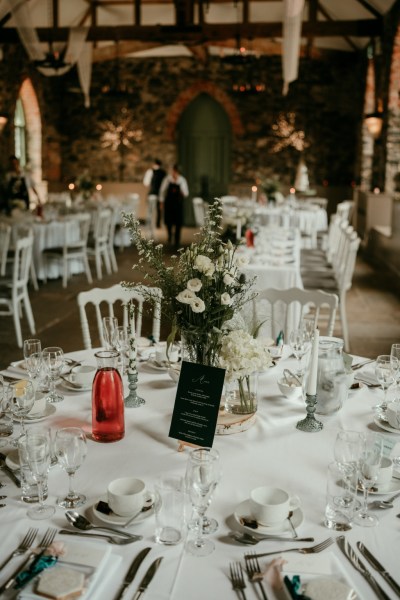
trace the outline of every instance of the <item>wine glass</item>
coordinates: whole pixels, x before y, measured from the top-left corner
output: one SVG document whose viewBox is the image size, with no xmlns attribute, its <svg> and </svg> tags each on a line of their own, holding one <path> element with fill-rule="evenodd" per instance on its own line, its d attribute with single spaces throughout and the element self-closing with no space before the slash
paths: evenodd
<svg viewBox="0 0 400 600">
<path fill-rule="evenodd" d="M 105 348 L 107 350 L 114 350 L 114 335 L 115 331 L 118 326 L 118 319 L 115 317 L 109 316 L 111 317 L 103 317 L 102 322 L 102 332 Z"/>
<path fill-rule="evenodd" d="M 354 500 L 353 496 L 350 491 L 351 487 L 352 474 L 356 471 L 358 471 L 362 454 L 365 446 L 365 434 L 355 431 L 349 431 L 343 430 L 338 432 L 334 446 L 334 457 L 344 474 L 344 481 L 347 487 L 349 493 L 344 495 L 342 499 L 344 506 L 351 506 Z"/>
<path fill-rule="evenodd" d="M 362 526 L 369 527 L 377 525 L 379 521 L 375 515 L 371 515 L 368 511 L 368 495 L 370 490 L 376 482 L 379 472 L 381 463 L 383 448 L 383 440 L 378 434 L 369 434 L 366 438 L 365 444 L 360 461 L 359 480 L 364 492 L 364 501 L 361 511 L 354 517 L 353 522 Z"/>
<path fill-rule="evenodd" d="M 65 398 L 56 392 L 55 387 L 55 383 L 61 373 L 64 363 L 64 355 L 63 350 L 59 347 L 48 347 L 43 349 L 42 356 L 43 364 L 50 380 L 50 385 L 49 394 L 46 399 L 51 403 L 56 403 L 61 401 Z"/>
<path fill-rule="evenodd" d="M 399 368 L 399 362 L 396 357 L 389 355 L 379 355 L 376 360 L 375 373 L 378 383 L 380 383 L 384 393 L 384 399 L 382 403 L 374 407 L 378 412 L 382 413 L 386 411 L 387 407 L 387 389 L 394 383 L 397 372 Z"/>
<path fill-rule="evenodd" d="M 6 446 L 8 443 L 7 438 L 12 435 L 13 431 L 13 422 L 10 404 L 11 394 L 11 390 L 9 386 L 4 383 L 3 375 L 0 375 L 0 447 Z"/>
<path fill-rule="evenodd" d="M 35 392 L 31 381 L 23 380 L 19 380 L 9 384 L 10 392 L 10 405 L 13 415 L 19 419 L 21 429 L 19 438 L 13 442 L 17 446 L 18 439 L 25 435 L 26 435 L 25 422 L 25 418 L 33 407 L 35 399 Z"/>
<path fill-rule="evenodd" d="M 187 550 L 192 554 L 198 556 L 206 556 L 213 552 L 215 546 L 212 541 L 203 537 L 203 518 L 210 503 L 213 492 L 220 478 L 219 459 L 219 452 L 210 448 L 197 448 L 190 453 L 186 474 L 186 479 L 187 487 L 191 503 L 193 508 L 197 514 L 196 538 L 187 542 Z"/>
<path fill-rule="evenodd" d="M 46 484 L 48 472 L 50 464 L 50 453 L 49 440 L 47 435 L 35 433 L 30 433 L 19 440 L 18 445 L 19 453 L 24 454 L 24 458 L 21 462 L 26 462 L 32 475 L 32 479 L 36 482 L 37 486 L 39 502 L 39 507 L 28 509 L 27 515 L 31 518 L 36 520 L 50 518 L 55 512 L 55 507 L 44 504 L 43 490 Z"/>
<path fill-rule="evenodd" d="M 394 343 L 391 347 L 391 351 L 390 356 L 396 358 L 400 366 L 400 343 Z M 400 403 L 400 369 L 399 367 L 395 373 L 396 391 L 396 401 Z"/>
<path fill-rule="evenodd" d="M 23 350 L 25 365 L 29 375 L 29 377 L 35 388 L 35 380 L 39 375 L 41 369 L 42 363 L 41 344 L 40 340 L 36 339 L 25 339 L 23 345 Z"/>
<path fill-rule="evenodd" d="M 126 364 L 127 353 L 129 349 L 129 336 L 127 327 L 123 326 L 117 326 L 114 331 L 112 343 L 114 348 L 120 353 L 121 367 L 121 374 L 124 374 L 126 371 L 127 362 Z"/>
<path fill-rule="evenodd" d="M 66 497 L 57 499 L 58 505 L 69 509 L 83 505 L 86 501 L 86 496 L 82 494 L 77 493 L 74 488 L 74 475 L 85 459 L 87 452 L 86 436 L 82 429 L 75 427 L 68 427 L 57 430 L 55 438 L 55 451 L 59 463 L 69 476 L 69 490 Z"/>
<path fill-rule="evenodd" d="M 297 376 L 302 377 L 303 375 L 303 371 L 301 363 L 303 357 L 306 353 L 310 346 L 311 340 L 307 332 L 304 328 L 302 328 L 291 331 L 289 338 L 289 343 L 290 347 L 298 362 Z"/>
</svg>

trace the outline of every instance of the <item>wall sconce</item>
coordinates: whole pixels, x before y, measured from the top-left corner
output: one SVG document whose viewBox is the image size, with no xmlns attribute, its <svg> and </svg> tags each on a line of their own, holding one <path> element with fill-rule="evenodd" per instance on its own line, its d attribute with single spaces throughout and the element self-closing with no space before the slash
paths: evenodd
<svg viewBox="0 0 400 600">
<path fill-rule="evenodd" d="M 6 114 L 2 113 L 0 113 L 0 132 L 1 134 L 3 130 L 8 121 L 8 117 Z"/>
<path fill-rule="evenodd" d="M 365 115 L 364 121 L 366 126 L 369 133 L 374 139 L 378 139 L 381 135 L 383 123 L 383 112 L 377 110 L 376 112 Z"/>
</svg>

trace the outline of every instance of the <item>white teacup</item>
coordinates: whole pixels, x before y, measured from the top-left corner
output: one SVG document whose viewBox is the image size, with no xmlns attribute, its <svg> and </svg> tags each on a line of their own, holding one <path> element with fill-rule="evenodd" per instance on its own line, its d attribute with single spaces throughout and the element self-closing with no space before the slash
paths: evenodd
<svg viewBox="0 0 400 600">
<path fill-rule="evenodd" d="M 179 346 L 172 344 L 167 351 L 167 342 L 160 342 L 155 348 L 155 358 L 158 363 L 170 362 L 173 363 L 177 362 L 179 357 Z"/>
<path fill-rule="evenodd" d="M 396 402 L 390 402 L 387 407 L 386 414 L 388 421 L 389 425 L 394 428 L 399 429 L 400 429 L 400 403 Z"/>
<path fill-rule="evenodd" d="M 274 526 L 282 523 L 288 516 L 290 511 L 299 507 L 300 503 L 299 499 L 295 496 L 291 497 L 288 492 L 282 489 L 273 487 L 263 486 L 252 490 L 250 494 L 250 509 L 253 517 L 259 524 L 267 526 Z"/>
<path fill-rule="evenodd" d="M 393 464 L 391 459 L 386 457 L 382 457 L 379 471 L 376 483 L 377 486 L 382 488 L 390 483 L 392 479 L 393 471 Z"/>
<path fill-rule="evenodd" d="M 131 477 L 124 477 L 112 481 L 109 485 L 107 491 L 109 508 L 117 515 L 128 517 L 141 509 L 144 503 L 144 496 L 146 488 L 145 484 L 142 480 Z"/>
<path fill-rule="evenodd" d="M 90 386 L 92 384 L 96 371 L 96 367 L 91 365 L 79 365 L 72 368 L 71 372 L 73 376 L 74 381 L 79 385 L 86 387 Z"/>
</svg>

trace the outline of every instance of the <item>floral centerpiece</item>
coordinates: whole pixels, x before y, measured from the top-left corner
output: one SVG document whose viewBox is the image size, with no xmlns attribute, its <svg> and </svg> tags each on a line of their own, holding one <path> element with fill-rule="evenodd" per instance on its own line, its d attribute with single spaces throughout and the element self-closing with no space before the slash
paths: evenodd
<svg viewBox="0 0 400 600">
<path fill-rule="evenodd" d="M 225 378 L 226 390 L 225 409 L 230 412 L 246 414 L 255 412 L 257 408 L 257 374 L 272 365 L 272 358 L 268 350 L 263 343 L 243 329 L 230 331 L 222 340 L 219 363 L 222 368 L 226 369 Z"/>
<path fill-rule="evenodd" d="M 276 195 L 280 189 L 280 184 L 278 180 L 274 178 L 268 178 L 264 179 L 261 179 L 260 184 L 263 191 L 267 199 L 273 201 L 276 199 Z"/>
<path fill-rule="evenodd" d="M 184 358 L 192 362 L 214 366 L 218 364 L 224 326 L 251 297 L 252 281 L 245 281 L 239 270 L 247 263 L 247 258 L 237 253 L 237 249 L 231 242 L 223 243 L 221 239 L 222 206 L 220 200 L 216 200 L 209 209 L 205 224 L 197 235 L 197 240 L 188 247 L 179 251 L 177 256 L 171 257 L 171 264 L 166 264 L 163 254 L 163 245 L 144 238 L 141 233 L 139 221 L 131 214 L 123 214 L 124 224 L 130 231 L 132 241 L 137 248 L 140 257 L 138 263 L 132 268 L 141 270 L 144 274 L 144 278 L 162 290 L 162 314 L 171 322 L 171 332 L 167 340 L 170 345 L 179 332 L 182 340 Z M 151 289 L 141 286 L 143 294 L 151 297 Z M 140 284 L 124 282 L 123 286 L 141 288 Z"/>
<path fill-rule="evenodd" d="M 77 192 L 82 194 L 82 197 L 86 200 L 90 199 L 94 192 L 95 188 L 95 184 L 91 177 L 89 172 L 86 168 L 81 175 L 75 180 L 75 184 Z"/>
</svg>

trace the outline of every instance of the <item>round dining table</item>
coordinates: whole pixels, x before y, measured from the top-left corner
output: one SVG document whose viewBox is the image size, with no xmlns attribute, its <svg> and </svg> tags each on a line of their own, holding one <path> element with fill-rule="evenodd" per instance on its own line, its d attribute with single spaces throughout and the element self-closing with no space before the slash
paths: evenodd
<svg viewBox="0 0 400 600">
<path fill-rule="evenodd" d="M 213 446 L 220 454 L 221 476 L 206 515 L 218 520 L 218 531 L 210 536 L 215 544 L 215 551 L 207 557 L 197 557 L 187 553 L 184 542 L 174 546 L 164 546 L 154 542 L 155 520 L 151 513 L 139 523 L 130 525 L 127 531 L 142 535 L 144 539 L 125 546 L 110 546 L 110 559 L 84 598 L 109 600 L 115 597 L 134 557 L 146 546 L 150 551 L 124 596 L 128 600 L 133 598 L 143 576 L 152 561 L 158 557 L 164 557 L 144 596 L 145 600 L 173 599 L 178 600 L 228 600 L 238 597 L 229 578 L 230 564 L 239 561 L 243 564 L 245 551 L 276 552 L 273 556 L 258 559 L 263 568 L 284 549 L 314 545 L 292 541 L 261 541 L 257 546 L 245 546 L 232 539 L 230 532 L 244 530 L 238 518 L 248 511 L 248 501 L 251 490 L 263 485 L 280 487 L 299 498 L 300 506 L 292 516 L 299 537 L 314 537 L 316 543 L 343 535 L 324 526 L 328 464 L 332 461 L 335 438 L 341 429 L 379 432 L 391 445 L 400 440 L 400 432 L 391 432 L 381 428 L 375 418 L 373 407 L 381 397 L 381 389 L 364 386 L 351 390 L 341 409 L 331 416 L 319 416 L 324 428 L 320 432 L 306 433 L 296 428 L 297 421 L 305 417 L 305 403 L 301 397 L 288 399 L 281 394 L 277 384 L 284 368 L 295 369 L 295 360 L 285 346 L 281 360 L 259 376 L 258 409 L 254 424 L 244 432 L 216 435 Z M 146 402 L 139 408 L 125 408 L 125 437 L 116 443 L 99 443 L 91 440 L 91 390 L 75 391 L 67 384 L 59 384 L 65 399 L 54 405 L 46 419 L 26 426 L 56 429 L 69 426 L 81 427 L 87 434 L 87 457 L 75 476 L 75 488 L 87 496 L 87 503 L 78 510 L 98 525 L 104 524 L 93 511 L 99 500 L 107 500 L 107 486 L 114 479 L 127 476 L 143 479 L 149 491 L 153 491 L 157 477 L 168 475 L 184 476 L 190 447 L 178 452 L 178 440 L 168 437 L 177 386 L 167 372 L 150 361 L 138 360 L 138 393 Z M 363 577 L 353 567 L 335 543 L 319 554 L 285 553 L 284 573 L 300 575 L 302 581 L 324 576 L 334 577 L 354 589 L 359 600 L 374 600 L 376 595 Z M 49 520 L 34 522 L 27 517 L 28 505 L 21 501 L 20 492 L 4 472 L 0 474 L 5 485 L 0 492 L 8 496 L 0 510 L 1 531 L 0 564 L 22 539 L 30 526 L 38 527 L 42 536 L 47 527 L 70 528 L 63 509 L 57 507 L 55 515 Z M 355 526 L 344 534 L 355 550 L 358 540 L 365 544 L 399 583 L 400 519 L 395 517 L 400 510 L 400 499 L 393 509 L 378 511 L 379 525 L 371 528 Z M 49 470 L 47 503 L 55 505 L 57 496 L 67 493 L 67 474 L 57 465 Z M 98 548 L 107 546 L 107 541 L 58 535 L 55 539 L 67 543 L 71 540 Z M 73 359 L 95 365 L 95 349 L 70 353 Z M 250 600 L 261 598 L 260 590 L 246 578 L 245 599 Z M 15 557 L 0 573 L 0 585 L 22 560 Z M 398 597 L 372 567 L 368 567 L 390 599 Z M 264 586 L 269 600 L 289 597 L 276 592 L 265 579 Z M 287 538 L 291 536 L 289 524 L 284 523 L 278 533 Z M 400 490 L 400 479 L 393 479 L 390 490 Z M 14 450 L 10 445 L 1 452 L 8 454 Z M 25 593 L 21 598 L 39 598 Z M 129 392 L 124 375 L 125 393 Z"/>
</svg>

